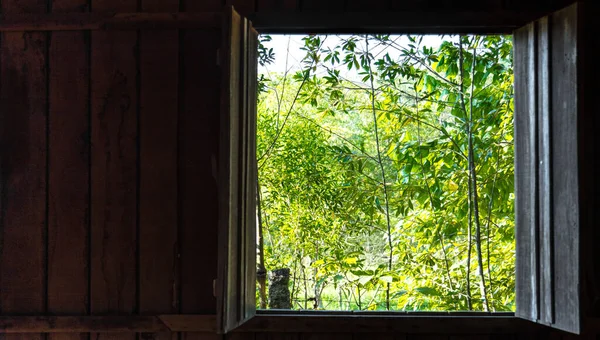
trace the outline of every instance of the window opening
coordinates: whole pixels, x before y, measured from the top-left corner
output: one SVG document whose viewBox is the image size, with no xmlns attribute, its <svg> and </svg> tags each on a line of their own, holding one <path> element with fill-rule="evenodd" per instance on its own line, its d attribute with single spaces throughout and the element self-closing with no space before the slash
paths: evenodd
<svg viewBox="0 0 600 340">
<path fill-rule="evenodd" d="M 437 311 L 515 311 L 513 98 L 512 37 L 499 35 L 427 36 L 405 35 L 261 35 L 259 46 L 257 133 L 258 203 L 257 289 L 256 300 L 258 309 Z"/>
</svg>

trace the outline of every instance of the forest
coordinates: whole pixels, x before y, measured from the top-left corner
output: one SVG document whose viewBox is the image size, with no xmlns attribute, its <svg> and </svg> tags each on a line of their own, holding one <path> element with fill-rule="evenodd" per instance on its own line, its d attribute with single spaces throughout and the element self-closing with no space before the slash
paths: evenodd
<svg viewBox="0 0 600 340">
<path fill-rule="evenodd" d="M 512 36 L 495 35 L 482 36 L 340 35 L 273 36 L 261 35 L 259 47 L 257 142 L 258 191 L 257 308 L 273 308 L 269 292 L 269 274 L 278 269 L 289 269 L 289 308 L 298 310 L 483 311 L 515 311 L 515 276 Z M 283 48 L 275 48 L 275 41 L 287 43 Z"/>
</svg>

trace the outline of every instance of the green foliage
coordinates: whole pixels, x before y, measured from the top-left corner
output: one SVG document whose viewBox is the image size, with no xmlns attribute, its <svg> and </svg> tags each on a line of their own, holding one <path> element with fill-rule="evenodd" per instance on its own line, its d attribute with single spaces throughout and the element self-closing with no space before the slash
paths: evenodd
<svg viewBox="0 0 600 340">
<path fill-rule="evenodd" d="M 402 310 L 484 310 L 486 297 L 490 311 L 514 310 L 513 109 L 512 40 L 506 36 L 474 36 L 446 37 L 438 47 L 423 46 L 422 37 L 408 36 L 408 44 L 399 44 L 397 38 L 385 35 L 339 37 L 337 46 L 324 48 L 325 35 L 304 37 L 302 69 L 294 74 L 262 75 L 258 108 L 258 132 L 257 147 L 265 263 L 267 270 L 285 267 L 292 271 L 291 289 L 294 308 L 382 310 Z M 273 51 L 265 47 L 270 39 L 262 38 L 260 54 L 265 65 L 273 61 Z M 474 173 L 477 187 L 470 190 Z"/>
</svg>

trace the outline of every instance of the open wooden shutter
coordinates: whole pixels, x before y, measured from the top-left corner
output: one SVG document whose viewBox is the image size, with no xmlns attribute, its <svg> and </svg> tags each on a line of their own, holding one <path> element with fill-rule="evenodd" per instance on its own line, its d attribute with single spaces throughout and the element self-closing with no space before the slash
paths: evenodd
<svg viewBox="0 0 600 340">
<path fill-rule="evenodd" d="M 218 330 L 225 333 L 237 327 L 255 314 L 256 232 L 256 183 L 257 179 L 255 142 L 256 132 L 256 105 L 257 57 L 258 35 L 249 21 L 238 14 L 232 7 L 228 7 L 224 19 L 223 38 L 224 44 L 220 50 L 221 68 L 223 73 L 221 122 L 220 127 L 219 194 L 219 276 L 217 284 L 218 314 Z"/>
<path fill-rule="evenodd" d="M 582 49 L 580 42 L 580 31 L 582 4 L 575 4 L 516 30 L 514 37 L 515 90 L 515 168 L 516 180 L 516 288 L 517 316 L 523 318 L 573 333 L 580 333 L 582 316 L 581 291 L 582 269 L 580 265 L 580 256 L 582 237 L 581 231 L 580 168 L 584 160 L 580 154 L 580 120 L 583 113 L 581 98 L 580 73 Z"/>
</svg>

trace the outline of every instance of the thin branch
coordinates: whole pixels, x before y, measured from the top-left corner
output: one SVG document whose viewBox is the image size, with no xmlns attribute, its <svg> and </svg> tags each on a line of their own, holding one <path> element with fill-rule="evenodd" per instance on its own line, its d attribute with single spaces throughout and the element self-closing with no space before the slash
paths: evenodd
<svg viewBox="0 0 600 340">
<path fill-rule="evenodd" d="M 391 236 L 391 226 L 389 204 L 389 199 L 387 187 L 386 175 L 381 154 L 380 145 L 379 134 L 377 120 L 377 112 L 375 102 L 374 77 L 371 66 L 371 59 L 369 55 L 369 50 L 368 35 L 365 36 L 366 50 L 366 56 L 368 63 L 368 69 L 371 88 L 371 102 L 376 144 L 377 156 L 382 178 L 384 194 L 387 229 L 388 234 L 387 236 L 389 249 L 388 270 L 392 271 L 393 257 L 393 246 Z M 390 282 L 387 283 L 386 298 L 386 309 L 390 311 Z"/>
<path fill-rule="evenodd" d="M 467 128 L 468 136 L 468 143 L 469 167 L 471 175 L 474 220 L 476 229 L 476 248 L 478 263 L 478 275 L 479 273 L 481 283 L 480 288 L 483 301 L 483 305 L 486 312 L 490 310 L 485 281 L 485 277 L 483 269 L 483 263 L 481 245 L 481 225 L 479 217 L 478 186 L 477 188 L 477 175 L 475 167 L 472 124 L 473 120 L 473 96 L 474 82 L 471 80 L 470 103 L 470 109 L 468 112 L 469 116 Z M 462 39 L 462 34 L 459 38 L 459 65 L 461 76 L 461 90 L 464 85 L 464 69 L 463 67 L 464 61 Z M 467 113 L 466 105 L 464 95 L 461 94 L 461 104 L 466 116 Z M 476 61 L 476 53 L 474 50 L 473 55 L 472 70 L 474 70 Z"/>
</svg>

